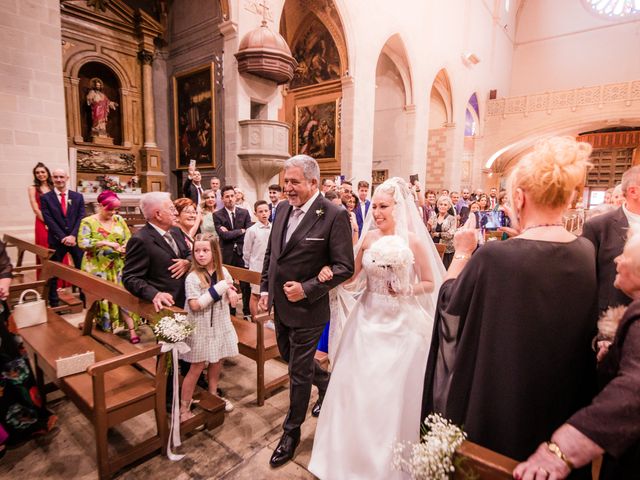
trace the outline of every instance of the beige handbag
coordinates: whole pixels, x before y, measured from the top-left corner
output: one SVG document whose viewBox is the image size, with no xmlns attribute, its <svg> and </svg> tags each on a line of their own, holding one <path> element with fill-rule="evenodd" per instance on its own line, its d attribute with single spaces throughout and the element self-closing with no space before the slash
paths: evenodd
<svg viewBox="0 0 640 480">
<path fill-rule="evenodd" d="M 35 290 L 31 289 L 27 289 L 20 295 L 19 302 L 13 309 L 13 317 L 16 324 L 17 328 L 23 328 L 44 323 L 47 321 L 47 313 L 45 300 L 41 298 L 40 294 Z M 35 300 L 25 301 L 25 296 L 30 293 L 35 294 L 36 298 Z"/>
</svg>

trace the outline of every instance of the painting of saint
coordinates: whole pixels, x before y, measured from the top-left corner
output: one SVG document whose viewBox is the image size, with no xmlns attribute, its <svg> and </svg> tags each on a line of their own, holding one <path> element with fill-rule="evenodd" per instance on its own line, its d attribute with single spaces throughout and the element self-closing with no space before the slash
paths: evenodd
<svg viewBox="0 0 640 480">
<path fill-rule="evenodd" d="M 296 107 L 296 154 L 305 154 L 317 159 L 333 159 L 336 155 L 336 138 L 337 116 L 336 101 L 314 105 L 300 106 Z"/>
<path fill-rule="evenodd" d="M 187 168 L 191 159 L 196 160 L 196 165 L 207 166 L 215 166 L 214 151 L 213 125 L 214 97 L 212 86 L 212 79 L 213 65 L 207 65 L 206 67 L 185 73 L 174 77 L 174 105 L 175 109 L 174 118 L 176 134 L 176 150 L 177 168 Z"/>
</svg>

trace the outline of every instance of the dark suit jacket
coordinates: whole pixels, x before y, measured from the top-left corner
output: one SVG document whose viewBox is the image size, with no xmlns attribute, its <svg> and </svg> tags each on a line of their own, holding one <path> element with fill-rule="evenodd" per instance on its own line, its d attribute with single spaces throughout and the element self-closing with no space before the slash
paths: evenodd
<svg viewBox="0 0 640 480">
<path fill-rule="evenodd" d="M 330 317 L 328 291 L 351 277 L 354 270 L 354 262 L 349 215 L 346 209 L 337 206 L 325 199 L 322 195 L 318 195 L 287 243 L 283 245 L 290 214 L 293 209 L 287 200 L 278 204 L 276 219 L 273 225 L 264 260 L 261 283 L 261 291 L 269 293 L 269 307 L 273 306 L 280 321 L 291 327 L 314 327 L 326 324 Z M 302 284 L 306 297 L 299 302 L 289 302 L 284 294 L 283 287 L 286 281 L 296 281 Z M 329 265 L 333 272 L 333 279 L 322 284 L 316 277 L 324 265 Z"/>
<path fill-rule="evenodd" d="M 173 259 L 177 257 L 166 241 L 154 228 L 148 223 L 134 234 L 127 244 L 126 249 L 125 263 L 123 271 L 123 284 L 128 291 L 137 297 L 151 301 L 158 292 L 170 293 L 178 307 L 184 307 L 185 301 L 185 291 L 184 284 L 186 275 L 176 279 L 171 278 L 171 274 L 168 269 L 173 263 Z M 185 242 L 181 232 L 177 227 L 173 227 L 169 230 L 179 249 L 179 258 L 190 259 L 190 252 Z"/>
<path fill-rule="evenodd" d="M 359 230 L 359 234 L 361 234 L 363 226 L 364 218 L 362 215 L 361 206 L 361 202 L 359 202 L 355 209 L 355 214 L 357 223 Z M 368 213 L 368 212 L 370 205 L 370 200 L 366 199 L 368 200 L 365 200 L 365 217 Z"/>
<path fill-rule="evenodd" d="M 582 236 L 590 240 L 596 248 L 596 269 L 598 285 L 598 306 L 601 312 L 611 306 L 628 305 L 632 300 L 621 291 L 615 288 L 613 284 L 616 274 L 615 258 L 622 253 L 627 236 L 627 231 L 629 227 L 628 221 L 621 207 L 593 218 L 584 224 Z"/>
<path fill-rule="evenodd" d="M 85 216 L 85 209 L 83 196 L 75 191 L 67 190 L 67 212 L 66 216 L 63 215 L 61 205 L 55 189 L 41 196 L 41 210 L 44 218 L 44 222 L 48 228 L 48 241 L 50 248 L 57 249 L 61 244 L 61 240 L 65 237 L 71 235 L 77 237 L 80 223 Z"/>
<path fill-rule="evenodd" d="M 198 206 L 198 195 L 197 188 L 188 177 L 183 186 L 183 196 L 190 199 Z M 204 193 L 204 189 L 201 185 L 202 193 Z M 204 200 L 201 196 L 200 201 Z"/>
<path fill-rule="evenodd" d="M 219 237 L 223 262 L 229 264 L 233 261 L 234 246 L 239 257 L 242 258 L 245 232 L 244 234 L 241 229 L 247 230 L 252 224 L 249 211 L 240 207 L 236 207 L 235 212 L 235 223 L 232 228 L 230 216 L 224 207 L 213 213 L 213 218 L 216 231 Z M 220 227 L 225 227 L 228 231 L 226 232 L 222 231 Z"/>
</svg>

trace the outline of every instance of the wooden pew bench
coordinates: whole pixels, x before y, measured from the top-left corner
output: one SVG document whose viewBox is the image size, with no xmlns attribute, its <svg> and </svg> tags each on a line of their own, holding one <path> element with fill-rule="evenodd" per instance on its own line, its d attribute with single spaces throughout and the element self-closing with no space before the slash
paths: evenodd
<svg viewBox="0 0 640 480">
<path fill-rule="evenodd" d="M 265 326 L 268 321 L 273 321 L 273 314 L 264 313 L 253 317 L 251 322 L 237 317 L 232 317 L 232 322 L 238 336 L 238 346 L 240 354 L 251 359 L 256 362 L 257 374 L 257 402 L 259 406 L 264 405 L 265 399 L 272 395 L 276 390 L 285 386 L 289 382 L 288 373 L 267 382 L 265 376 L 265 364 L 268 360 L 280 358 L 275 331 Z M 261 273 L 237 267 L 226 265 L 225 266 L 235 281 L 242 281 L 252 284 L 260 284 Z M 317 351 L 315 357 L 325 369 L 328 368 L 328 357 L 326 353 Z"/>
<path fill-rule="evenodd" d="M 469 470 L 476 474 L 478 480 L 510 480 L 513 478 L 512 473 L 519 462 L 469 441 L 465 441 L 457 450 L 456 455 L 463 458 L 463 466 L 465 470 Z M 464 480 L 470 478 L 457 469 L 453 477 L 454 480 Z"/>
<path fill-rule="evenodd" d="M 4 240 L 8 247 L 16 247 L 18 251 L 16 265 L 13 269 L 13 279 L 10 288 L 9 304 L 13 306 L 18 301 L 21 294 L 24 290 L 33 289 L 39 292 L 46 300 L 48 296 L 48 284 L 42 276 L 42 263 L 50 258 L 54 251 L 16 237 L 5 235 Z M 54 310 L 59 313 L 80 313 L 83 309 L 83 304 L 81 300 L 69 292 L 63 291 L 59 291 L 59 297 L 62 304 Z M 35 255 L 37 261 L 35 265 L 23 266 L 24 256 L 25 253 L 31 253 Z"/>
<path fill-rule="evenodd" d="M 34 289 L 44 296 L 45 292 L 46 282 L 41 276 L 42 262 L 50 258 L 54 251 L 19 238 L 8 235 L 4 235 L 3 240 L 7 247 L 17 249 L 16 262 L 13 271 L 13 278 L 10 287 L 9 304 L 13 306 L 18 300 L 22 292 L 28 289 Z M 32 253 L 35 257 L 35 264 L 23 266 L 25 253 Z"/>
<path fill-rule="evenodd" d="M 99 300 L 106 299 L 147 319 L 157 317 L 152 304 L 134 297 L 121 287 L 57 262 L 45 261 L 43 271 L 44 278 L 55 276 L 82 288 L 90 307 L 86 314 L 82 332 L 49 308 L 47 315 L 47 323 L 20 329 L 19 333 L 34 359 L 38 387 L 45 399 L 45 375 L 54 382 L 93 424 L 95 431 L 98 472 L 100 479 L 109 478 L 121 468 L 158 450 L 166 454 L 168 431 L 166 408 L 167 354 L 161 353 L 160 345 L 139 344 L 135 346 L 114 334 L 93 330 L 93 323 Z M 107 439 L 108 429 L 149 410 L 155 413 L 156 434 L 138 444 L 127 447 L 123 454 L 109 455 Z M 224 421 L 224 401 L 205 392 L 200 392 L 202 411 L 181 426 L 182 433 L 188 432 L 202 424 L 211 429 Z M 86 371 L 60 378 L 56 374 L 56 360 L 88 351 L 95 352 L 95 361 Z M 176 308 L 170 308 L 166 313 L 184 313 Z"/>
</svg>

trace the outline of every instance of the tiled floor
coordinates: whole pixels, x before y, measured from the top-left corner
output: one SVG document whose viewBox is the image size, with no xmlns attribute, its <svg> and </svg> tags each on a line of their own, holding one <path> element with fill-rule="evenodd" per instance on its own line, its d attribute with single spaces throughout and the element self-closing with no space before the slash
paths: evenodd
<svg viewBox="0 0 640 480">
<path fill-rule="evenodd" d="M 288 389 L 283 389 L 267 400 L 263 407 L 256 406 L 255 363 L 240 355 L 225 364 L 220 385 L 236 408 L 226 416 L 223 425 L 211 431 L 196 432 L 185 439 L 178 451 L 187 455 L 181 461 L 173 462 L 157 454 L 119 472 L 116 478 L 127 479 L 150 478 L 162 478 L 174 480 L 193 479 L 255 480 L 270 479 L 311 479 L 316 478 L 306 470 L 310 457 L 316 420 L 309 415 L 303 426 L 301 442 L 294 461 L 276 470 L 270 468 L 268 461 L 281 435 L 281 425 L 288 407 Z M 0 478 L 39 479 L 97 479 L 93 430 L 90 423 L 73 404 L 57 391 L 48 396 L 49 406 L 59 417 L 58 427 L 49 436 L 32 441 L 10 450 L 0 462 Z M 110 447 L 120 451 L 127 448 L 128 440 L 143 438 L 154 431 L 152 414 L 147 413 L 111 430 Z M 266 374 L 268 379 L 284 373 L 287 366 L 275 360 L 267 364 Z M 75 324 L 81 322 L 81 316 L 68 319 Z M 150 332 L 143 332 L 143 341 L 150 339 Z M 310 405 L 315 401 L 317 395 L 314 388 Z"/>
</svg>

